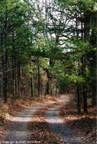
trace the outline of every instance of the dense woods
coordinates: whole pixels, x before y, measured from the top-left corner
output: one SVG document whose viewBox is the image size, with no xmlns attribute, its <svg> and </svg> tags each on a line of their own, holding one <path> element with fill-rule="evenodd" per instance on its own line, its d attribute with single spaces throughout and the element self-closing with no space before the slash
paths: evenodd
<svg viewBox="0 0 97 144">
<path fill-rule="evenodd" d="M 45 98 L 47 95 L 53 95 L 57 96 L 58 93 L 75 92 L 77 99 L 78 112 L 80 113 L 83 106 L 84 112 L 88 112 L 87 98 L 92 98 L 92 104 L 95 105 L 96 103 L 96 57 L 97 35 L 97 4 L 96 0 L 62 0 L 54 1 L 48 0 L 43 1 L 35 0 L 2 0 L 0 3 L 0 96 L 6 104 L 8 99 L 14 99 L 29 95 L 32 97 L 39 97 L 43 94 Z"/>
</svg>

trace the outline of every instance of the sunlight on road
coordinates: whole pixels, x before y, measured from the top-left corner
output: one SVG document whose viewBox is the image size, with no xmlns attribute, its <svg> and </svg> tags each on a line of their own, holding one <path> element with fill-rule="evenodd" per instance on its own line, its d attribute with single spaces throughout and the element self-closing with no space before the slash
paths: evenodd
<svg viewBox="0 0 97 144">
<path fill-rule="evenodd" d="M 29 135 L 27 134 L 32 134 L 32 131 L 9 131 L 11 132 L 7 131 L 6 130 L 5 134 L 9 134 L 10 132 L 11 136 L 13 134 L 24 136 Z"/>
</svg>

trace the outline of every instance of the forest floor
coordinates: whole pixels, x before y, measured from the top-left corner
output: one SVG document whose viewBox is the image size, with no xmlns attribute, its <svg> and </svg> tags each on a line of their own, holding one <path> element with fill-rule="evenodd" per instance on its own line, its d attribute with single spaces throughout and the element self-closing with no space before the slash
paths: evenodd
<svg viewBox="0 0 97 144">
<path fill-rule="evenodd" d="M 46 99 L 42 97 L 40 98 L 33 98 L 33 100 L 30 96 L 28 100 L 28 98 L 22 98 L 18 100 L 18 99 L 15 101 L 9 100 L 7 104 L 2 104 L 2 100 L 0 103 L 0 138 L 1 140 L 4 136 L 4 132 L 9 128 L 12 118 L 19 112 L 26 108 L 30 108 L 36 105 L 43 103 L 48 103 L 46 102 L 52 103 L 48 106 L 46 106 L 37 110 L 34 117 L 34 121 L 30 122 L 28 126 L 30 131 L 34 131 L 32 132 L 30 137 L 29 140 L 33 141 L 37 141 L 37 142 L 41 140 L 44 141 L 44 144 L 63 144 L 63 142 L 54 134 L 45 120 L 45 114 L 51 106 L 52 107 L 53 107 L 59 104 L 62 104 L 62 101 L 58 103 L 58 102 L 60 99 L 61 98 L 49 97 L 48 95 Z M 96 126 L 96 120 L 95 113 L 96 115 L 95 106 L 94 108 L 90 107 L 89 109 L 89 113 L 86 115 L 78 115 L 77 112 L 74 99 L 74 96 L 69 94 L 68 97 L 70 97 L 70 100 L 66 102 L 66 103 L 64 107 L 60 108 L 60 115 L 64 122 L 66 124 L 72 129 L 74 133 L 81 137 L 81 139 L 85 141 L 86 143 L 87 144 L 96 144 L 96 130 L 95 132 Z M 36 122 L 35 120 L 36 118 Z"/>
</svg>

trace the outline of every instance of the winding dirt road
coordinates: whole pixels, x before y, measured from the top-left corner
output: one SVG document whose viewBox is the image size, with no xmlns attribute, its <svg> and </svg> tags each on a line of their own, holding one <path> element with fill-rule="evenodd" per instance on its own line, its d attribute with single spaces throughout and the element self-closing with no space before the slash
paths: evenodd
<svg viewBox="0 0 97 144">
<path fill-rule="evenodd" d="M 46 103 L 34 106 L 32 108 L 26 109 L 21 112 L 15 117 L 12 120 L 12 122 L 8 131 L 5 132 L 5 137 L 2 141 L 1 144 L 21 144 L 34 143 L 30 141 L 29 140 L 29 136 L 31 133 L 28 128 L 28 123 L 32 121 L 34 117 L 34 113 L 39 109 L 45 106 L 50 104 L 55 103 L 55 101 L 51 103 Z M 58 105 L 54 107 L 49 109 L 46 114 L 45 117 L 47 122 L 51 128 L 54 133 L 65 143 L 63 144 L 86 144 L 82 142 L 79 137 L 76 137 L 70 129 L 65 125 L 64 124 L 63 120 L 59 117 L 59 113 L 58 109 L 63 106 L 63 104 L 61 105 L 60 106 L 60 102 L 64 102 L 64 104 L 69 100 L 68 97 L 64 96 L 61 96 L 61 98 L 59 102 L 57 102 L 57 104 L 59 103 L 59 105 Z M 34 142 L 38 144 L 38 141 Z"/>
<path fill-rule="evenodd" d="M 23 111 L 18 114 L 17 115 L 17 116 L 13 118 L 10 126 L 9 131 L 8 129 L 5 133 L 5 137 L 1 142 L 1 144 L 17 144 L 15 143 L 19 144 L 18 143 L 22 144 L 33 143 L 29 141 L 28 141 L 30 133 L 31 135 L 31 131 L 29 131 L 28 127 L 28 123 L 32 121 L 34 117 L 34 113 L 39 109 L 42 108 L 42 107 L 47 105 L 51 103 L 46 103 L 44 104 L 37 105 L 31 108 L 25 109 Z"/>
</svg>

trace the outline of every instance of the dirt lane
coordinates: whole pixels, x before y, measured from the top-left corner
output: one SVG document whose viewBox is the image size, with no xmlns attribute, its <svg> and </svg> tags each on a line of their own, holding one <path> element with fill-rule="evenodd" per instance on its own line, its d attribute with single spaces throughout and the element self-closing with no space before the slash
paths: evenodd
<svg viewBox="0 0 97 144">
<path fill-rule="evenodd" d="M 5 138 L 0 142 L 3 144 L 14 144 L 19 143 L 21 144 L 34 143 L 29 141 L 29 137 L 31 133 L 31 131 L 29 131 L 28 127 L 28 123 L 31 122 L 34 117 L 34 114 L 38 109 L 43 107 L 49 104 L 52 104 L 50 103 L 46 103 L 44 104 L 37 105 L 33 107 L 28 109 L 24 109 L 23 111 L 18 114 L 17 115 L 17 116 L 13 118 L 9 129 L 5 132 Z"/>
<path fill-rule="evenodd" d="M 64 124 L 63 120 L 61 119 L 59 115 L 59 111 L 58 111 L 60 107 L 64 106 L 64 104 L 66 104 L 69 99 L 68 96 L 61 96 L 61 99 L 57 102 L 49 102 L 42 104 L 37 105 L 32 107 L 33 108 L 25 109 L 21 112 L 15 117 L 12 120 L 12 122 L 8 131 L 5 132 L 5 137 L 2 141 L 1 143 L 4 144 L 19 144 L 36 143 L 38 144 L 39 143 L 38 141 L 34 142 L 29 141 L 29 137 L 31 136 L 32 131 L 29 131 L 28 126 L 29 122 L 32 122 L 34 119 L 34 113 L 38 110 L 45 106 L 50 105 L 54 103 L 60 104 L 52 108 L 51 109 L 50 107 L 45 116 L 46 118 L 47 123 L 48 123 L 52 130 L 64 143 L 65 144 L 86 144 L 82 142 L 79 137 L 75 136 L 71 130 L 65 125 Z"/>
<path fill-rule="evenodd" d="M 50 108 L 47 112 L 45 118 L 46 116 L 46 120 L 48 124 L 49 122 L 49 125 L 53 131 L 55 134 L 56 132 L 56 134 L 64 143 L 65 144 L 84 144 L 86 143 L 82 142 L 80 138 L 74 135 L 74 134 L 71 129 L 70 130 L 66 124 L 65 126 L 63 119 L 61 119 L 59 115 L 59 111 L 58 110 L 64 105 L 59 105 L 57 106 L 56 106 L 52 108 Z M 66 97 L 64 96 L 62 96 L 63 100 L 66 100 Z"/>
</svg>

